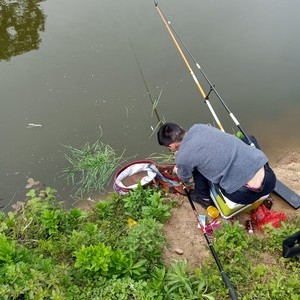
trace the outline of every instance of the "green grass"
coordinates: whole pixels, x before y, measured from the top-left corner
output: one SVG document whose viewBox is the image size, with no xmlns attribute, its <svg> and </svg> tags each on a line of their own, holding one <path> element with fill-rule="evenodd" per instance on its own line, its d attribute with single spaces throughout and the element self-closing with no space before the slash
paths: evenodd
<svg viewBox="0 0 300 300">
<path fill-rule="evenodd" d="M 63 171 L 63 172 L 68 182 L 74 184 L 75 195 L 81 197 L 92 192 L 104 192 L 110 182 L 113 173 L 116 168 L 123 160 L 123 152 L 121 156 L 117 156 L 117 155 L 112 147 L 103 143 L 99 138 L 94 144 L 86 143 L 81 149 L 70 146 L 65 146 L 67 153 L 65 153 L 65 157 L 69 164 Z"/>
<path fill-rule="evenodd" d="M 170 153 L 152 153 L 147 159 L 153 160 L 158 163 L 173 164 L 175 163 L 175 155 L 173 153 L 169 152 Z"/>
</svg>

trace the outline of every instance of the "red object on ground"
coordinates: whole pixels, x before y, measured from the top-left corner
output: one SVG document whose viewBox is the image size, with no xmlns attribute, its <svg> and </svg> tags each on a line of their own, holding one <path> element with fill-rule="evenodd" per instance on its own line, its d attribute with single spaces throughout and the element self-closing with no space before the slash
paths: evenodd
<svg viewBox="0 0 300 300">
<path fill-rule="evenodd" d="M 261 230 L 263 230 L 263 226 L 270 223 L 272 224 L 272 226 L 276 228 L 281 226 L 281 221 L 283 221 L 286 219 L 286 215 L 284 213 L 278 212 L 273 212 L 265 206 L 264 205 L 260 205 L 256 210 L 254 210 L 250 216 L 251 221 Z"/>
</svg>

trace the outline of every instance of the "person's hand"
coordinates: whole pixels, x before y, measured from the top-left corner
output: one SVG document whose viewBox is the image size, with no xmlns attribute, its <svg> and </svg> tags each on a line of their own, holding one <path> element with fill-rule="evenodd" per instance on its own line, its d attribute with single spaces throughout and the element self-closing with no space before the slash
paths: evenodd
<svg viewBox="0 0 300 300">
<path fill-rule="evenodd" d="M 177 174 L 177 167 L 176 165 L 173 169 L 173 173 L 176 174 Z"/>
</svg>

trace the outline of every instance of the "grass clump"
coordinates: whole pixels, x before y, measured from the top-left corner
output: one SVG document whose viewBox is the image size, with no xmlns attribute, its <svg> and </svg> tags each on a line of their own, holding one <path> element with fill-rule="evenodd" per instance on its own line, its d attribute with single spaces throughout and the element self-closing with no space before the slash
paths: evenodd
<svg viewBox="0 0 300 300">
<path fill-rule="evenodd" d="M 122 155 L 118 156 L 112 147 L 104 143 L 99 138 L 94 144 L 86 143 L 81 149 L 70 146 L 65 146 L 67 153 L 65 153 L 65 157 L 69 164 L 63 171 L 69 183 L 73 183 L 75 190 L 75 195 L 82 197 L 82 195 L 91 193 L 92 192 L 104 192 L 110 182 L 113 173 L 115 169 L 123 160 Z"/>
</svg>

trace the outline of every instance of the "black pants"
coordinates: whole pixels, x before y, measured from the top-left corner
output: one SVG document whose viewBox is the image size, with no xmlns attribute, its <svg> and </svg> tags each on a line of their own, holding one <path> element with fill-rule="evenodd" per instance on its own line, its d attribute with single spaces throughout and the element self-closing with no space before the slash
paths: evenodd
<svg viewBox="0 0 300 300">
<path fill-rule="evenodd" d="M 230 194 L 226 193 L 226 191 L 221 188 L 222 193 L 230 200 L 236 203 L 243 204 L 250 204 L 254 202 L 264 196 L 269 194 L 274 190 L 276 183 L 276 177 L 273 171 L 269 166 L 267 163 L 264 167 L 265 173 L 265 174 L 261 187 L 258 189 L 254 189 L 244 186 L 243 186 L 235 192 Z"/>
</svg>

